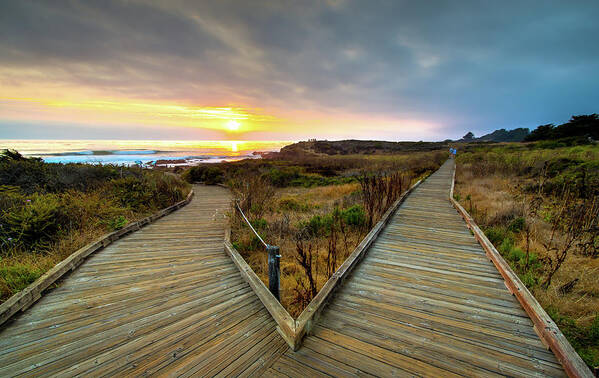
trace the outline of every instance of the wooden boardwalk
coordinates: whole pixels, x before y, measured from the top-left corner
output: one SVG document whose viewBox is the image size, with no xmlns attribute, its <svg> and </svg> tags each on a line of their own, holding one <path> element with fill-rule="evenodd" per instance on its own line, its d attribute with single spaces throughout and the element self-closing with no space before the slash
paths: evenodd
<svg viewBox="0 0 599 378">
<path fill-rule="evenodd" d="M 214 376 L 263 375 L 296 377 L 315 376 L 456 376 L 563 376 L 564 372 L 552 353 L 544 348 L 529 318 L 506 288 L 501 277 L 448 199 L 453 164 L 449 162 L 417 188 L 407 199 L 324 311 L 312 334 L 306 337 L 300 351 L 292 352 L 277 332 L 275 323 L 223 250 L 224 214 L 229 205 L 227 190 L 217 187 L 195 187 L 196 197 L 189 205 L 95 254 L 61 284 L 0 331 L 0 376 L 83 375 L 103 376 L 176 375 Z"/>
<path fill-rule="evenodd" d="M 415 190 L 405 201 L 333 300 L 324 311 L 313 334 L 305 338 L 302 348 L 298 352 L 288 351 L 266 372 L 274 376 L 364 375 L 387 376 L 419 375 L 441 377 L 460 375 L 473 376 L 563 376 L 564 372 L 552 352 L 546 350 L 533 329 L 533 324 L 514 297 L 508 292 L 501 277 L 448 199 L 452 177 L 453 161 L 449 161 Z"/>
<path fill-rule="evenodd" d="M 288 348 L 275 329 L 275 323 L 223 250 L 225 214 L 230 205 L 230 197 L 225 189 L 218 187 L 195 186 L 196 197 L 189 205 L 122 239 L 93 255 L 57 288 L 48 293 L 27 311 L 17 317 L 0 332 L 0 376 L 87 375 L 100 376 L 156 374 L 161 375 L 212 375 L 219 372 L 224 374 L 259 373 L 261 368 Z"/>
</svg>

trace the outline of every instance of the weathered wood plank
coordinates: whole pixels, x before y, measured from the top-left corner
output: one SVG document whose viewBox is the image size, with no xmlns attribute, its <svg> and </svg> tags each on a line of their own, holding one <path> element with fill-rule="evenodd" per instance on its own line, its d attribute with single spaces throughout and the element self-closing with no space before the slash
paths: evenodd
<svg viewBox="0 0 599 378">
<path fill-rule="evenodd" d="M 59 287 L 49 291 L 26 311 L 18 313 L 0 329 L 0 376 L 31 375 L 92 376 L 190 373 L 194 372 L 216 374 L 225 369 L 237 372 L 261 372 L 285 352 L 286 344 L 275 330 L 276 324 L 223 249 L 225 233 L 225 215 L 230 202 L 229 191 L 218 187 L 194 186 L 195 199 L 182 209 L 156 221 L 140 230 L 115 241 L 113 234 L 86 262 L 67 276 Z"/>
</svg>

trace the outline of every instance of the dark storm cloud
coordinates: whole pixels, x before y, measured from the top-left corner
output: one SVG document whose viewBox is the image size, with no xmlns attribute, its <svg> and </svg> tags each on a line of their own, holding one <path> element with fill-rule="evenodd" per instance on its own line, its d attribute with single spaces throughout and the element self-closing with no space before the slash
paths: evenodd
<svg viewBox="0 0 599 378">
<path fill-rule="evenodd" d="M 0 67 L 30 68 L 42 71 L 48 80 L 99 88 L 133 97 L 209 102 L 238 102 L 262 107 L 289 108 L 326 112 L 330 110 L 436 122 L 445 126 L 439 136 L 455 136 L 469 128 L 478 133 L 500 127 L 532 126 L 542 123 L 564 120 L 574 113 L 596 112 L 599 101 L 599 52 L 595 45 L 599 29 L 596 16 L 599 6 L 597 1 L 359 1 L 214 1 L 4 1 L 0 6 Z M 21 77 L 3 78 L 18 81 Z"/>
</svg>

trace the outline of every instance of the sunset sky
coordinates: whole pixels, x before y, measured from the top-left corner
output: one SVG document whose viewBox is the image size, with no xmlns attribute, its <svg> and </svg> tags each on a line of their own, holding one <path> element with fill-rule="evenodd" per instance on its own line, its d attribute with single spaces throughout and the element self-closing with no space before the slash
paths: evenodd
<svg viewBox="0 0 599 378">
<path fill-rule="evenodd" d="M 0 2 L 0 139 L 168 139 L 297 140 L 309 138 L 347 139 L 430 140 L 457 138 L 471 130 L 478 135 L 500 128 L 531 127 L 545 123 L 566 121 L 571 115 L 599 112 L 598 1 L 368 1 L 364 0 L 292 1 L 107 1 L 8 0 Z"/>
</svg>

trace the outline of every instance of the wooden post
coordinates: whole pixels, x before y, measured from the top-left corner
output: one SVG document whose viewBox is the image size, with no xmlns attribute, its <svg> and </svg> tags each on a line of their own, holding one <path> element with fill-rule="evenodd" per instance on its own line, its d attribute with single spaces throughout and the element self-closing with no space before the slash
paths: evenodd
<svg viewBox="0 0 599 378">
<path fill-rule="evenodd" d="M 268 259 L 269 290 L 275 298 L 280 301 L 280 297 L 279 293 L 280 287 L 280 262 L 279 247 L 275 246 L 267 245 Z"/>
</svg>

